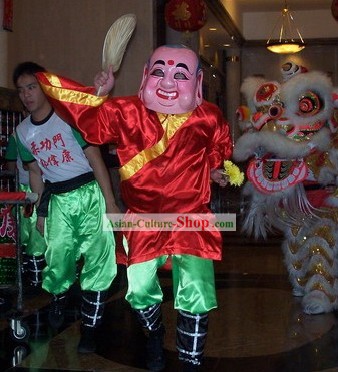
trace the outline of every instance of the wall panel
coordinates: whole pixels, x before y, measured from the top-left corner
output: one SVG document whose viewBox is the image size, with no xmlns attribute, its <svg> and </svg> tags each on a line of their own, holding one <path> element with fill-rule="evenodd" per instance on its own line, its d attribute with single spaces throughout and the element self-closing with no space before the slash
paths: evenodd
<svg viewBox="0 0 338 372">
<path fill-rule="evenodd" d="M 126 95 L 136 93 L 140 83 L 143 67 L 156 42 L 154 34 L 154 19 L 153 12 L 156 1 L 150 0 L 56 0 L 14 0 L 14 17 L 13 32 L 8 34 L 8 56 L 7 87 L 12 88 L 11 75 L 13 70 L 17 63 L 24 61 L 31 60 L 43 65 L 48 69 L 66 76 L 87 85 L 92 85 L 94 75 L 101 69 L 101 59 L 104 37 L 112 22 L 122 15 L 128 13 L 134 13 L 137 17 L 137 27 L 128 47 L 120 69 L 113 95 Z"/>
</svg>

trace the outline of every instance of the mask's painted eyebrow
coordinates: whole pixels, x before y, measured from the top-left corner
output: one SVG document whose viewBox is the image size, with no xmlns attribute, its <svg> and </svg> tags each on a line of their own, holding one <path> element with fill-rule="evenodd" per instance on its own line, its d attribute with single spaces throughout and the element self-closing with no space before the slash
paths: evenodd
<svg viewBox="0 0 338 372">
<path fill-rule="evenodd" d="M 156 61 L 155 61 L 152 67 L 157 64 L 161 64 L 161 65 L 165 66 L 165 62 L 162 60 L 158 60 Z"/>
<path fill-rule="evenodd" d="M 188 72 L 190 72 L 188 66 L 186 64 L 182 63 L 179 63 L 175 66 L 177 67 L 181 67 L 185 68 Z"/>
</svg>

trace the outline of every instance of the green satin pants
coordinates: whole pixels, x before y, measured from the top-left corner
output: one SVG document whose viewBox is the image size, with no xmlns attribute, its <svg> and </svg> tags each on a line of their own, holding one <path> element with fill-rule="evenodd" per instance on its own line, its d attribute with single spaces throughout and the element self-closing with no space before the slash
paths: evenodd
<svg viewBox="0 0 338 372">
<path fill-rule="evenodd" d="M 69 192 L 52 195 L 49 203 L 48 216 L 45 221 L 45 235 L 47 243 L 47 249 L 45 255 L 47 265 L 43 271 L 43 288 L 49 292 L 57 295 L 66 292 L 76 279 L 77 262 L 82 256 L 83 264 L 79 279 L 82 291 L 103 291 L 108 289 L 116 275 L 115 242 L 112 229 L 109 229 L 110 223 L 105 214 L 105 202 L 99 186 L 95 180 Z"/>
<path fill-rule="evenodd" d="M 24 209 L 23 207 L 20 207 L 20 214 L 21 212 L 20 221 L 20 225 L 21 245 L 25 246 L 25 253 L 30 256 L 40 256 L 44 254 L 46 250 L 46 243 L 44 238 L 37 229 L 36 226 L 37 217 L 35 207 L 33 213 L 31 217 L 24 217 L 23 213 Z M 23 192 L 31 192 L 31 188 L 27 185 L 21 184 L 19 186 L 19 190 Z"/>
<path fill-rule="evenodd" d="M 205 313 L 217 307 L 213 261 L 190 255 L 172 255 L 172 262 L 173 291 L 174 297 L 174 308 L 196 314 Z M 126 299 L 130 304 L 132 308 L 140 310 L 147 308 L 153 304 L 162 302 L 163 296 L 157 272 L 158 268 L 162 266 L 166 261 L 169 256 L 162 256 L 146 262 L 134 264 L 127 268 L 128 288 Z"/>
</svg>

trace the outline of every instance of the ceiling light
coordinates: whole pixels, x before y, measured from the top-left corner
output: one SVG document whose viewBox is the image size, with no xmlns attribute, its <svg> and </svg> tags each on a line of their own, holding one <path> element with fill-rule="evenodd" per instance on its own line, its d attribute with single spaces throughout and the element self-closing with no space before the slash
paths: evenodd
<svg viewBox="0 0 338 372">
<path fill-rule="evenodd" d="M 285 4 L 283 9 L 281 10 L 281 14 L 277 22 L 272 31 L 271 35 L 266 44 L 267 49 L 274 53 L 285 54 L 290 54 L 298 52 L 305 48 L 305 43 L 298 29 L 295 24 L 294 18 L 289 10 L 286 0 L 285 0 Z M 274 38 L 275 32 L 278 29 L 279 35 Z"/>
</svg>

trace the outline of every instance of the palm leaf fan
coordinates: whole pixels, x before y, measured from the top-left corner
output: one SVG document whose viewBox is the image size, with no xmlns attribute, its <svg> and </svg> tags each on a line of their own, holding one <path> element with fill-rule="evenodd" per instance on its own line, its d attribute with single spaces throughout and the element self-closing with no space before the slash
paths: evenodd
<svg viewBox="0 0 338 372">
<path fill-rule="evenodd" d="M 107 72 L 109 65 L 113 65 L 113 72 L 116 72 L 119 68 L 125 51 L 128 43 L 132 35 L 136 25 L 136 16 L 133 14 L 125 14 L 117 19 L 111 26 L 106 35 L 104 42 L 102 56 L 102 68 Z"/>
</svg>

